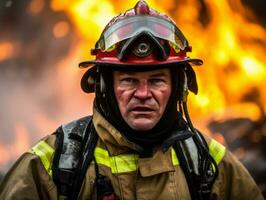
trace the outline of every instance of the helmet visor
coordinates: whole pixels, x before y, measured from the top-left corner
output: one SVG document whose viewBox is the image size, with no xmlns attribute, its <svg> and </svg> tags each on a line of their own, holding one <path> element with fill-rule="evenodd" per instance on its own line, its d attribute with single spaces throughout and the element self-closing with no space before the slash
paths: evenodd
<svg viewBox="0 0 266 200">
<path fill-rule="evenodd" d="M 147 31 L 151 33 L 156 37 L 166 40 L 177 47 L 181 50 L 184 50 L 188 46 L 188 42 L 182 33 L 177 27 L 176 25 L 165 19 L 153 16 L 141 15 L 143 16 L 131 16 L 114 23 L 114 24 L 109 27 L 104 31 L 96 45 L 96 49 L 100 49 L 103 51 L 107 51 L 117 43 L 126 39 L 128 39 L 137 35 L 144 31 Z"/>
</svg>

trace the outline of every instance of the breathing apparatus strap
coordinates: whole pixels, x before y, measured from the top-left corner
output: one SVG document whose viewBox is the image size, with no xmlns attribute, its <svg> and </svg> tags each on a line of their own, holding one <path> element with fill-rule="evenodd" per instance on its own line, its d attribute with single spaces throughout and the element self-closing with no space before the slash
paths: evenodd
<svg viewBox="0 0 266 200">
<path fill-rule="evenodd" d="M 107 177 L 100 174 L 94 155 L 94 150 L 96 146 L 98 137 L 97 133 L 93 125 L 91 116 L 90 116 L 74 121 L 57 129 L 56 149 L 53 162 L 53 180 L 57 186 L 58 192 L 58 200 L 75 200 L 77 199 L 88 167 L 93 160 L 95 164 L 95 170 L 96 176 L 95 185 L 97 189 L 97 199 L 102 200 L 115 200 L 116 198 L 113 188 L 110 181 Z"/>
<path fill-rule="evenodd" d="M 53 180 L 57 186 L 58 192 L 58 199 L 63 200 L 73 200 L 77 199 L 84 177 L 88 167 L 93 159 L 94 155 L 94 149 L 96 145 L 98 136 L 93 126 L 91 118 L 93 117 L 89 116 L 72 122 L 57 129 L 56 149 L 53 162 Z"/>
<path fill-rule="evenodd" d="M 208 160 L 210 156 L 208 152 L 205 156 L 200 155 L 200 151 L 197 146 L 195 140 L 193 136 L 185 140 L 177 141 L 173 146 L 173 147 L 179 160 L 182 169 L 185 175 L 189 189 L 192 200 L 206 200 L 210 199 L 211 189 L 214 181 L 216 177 L 211 165 L 213 163 Z M 206 169 L 202 169 L 202 163 L 207 163 L 208 167 Z"/>
<path fill-rule="evenodd" d="M 184 113 L 186 119 L 186 123 L 188 127 L 187 131 L 190 133 L 191 137 L 187 139 L 183 140 L 179 140 L 174 143 L 173 147 L 179 159 L 181 167 L 185 175 L 190 192 L 192 200 L 206 200 L 210 199 L 211 195 L 211 189 L 214 182 L 218 174 L 218 168 L 216 163 L 210 154 L 208 146 L 206 141 L 200 132 L 195 129 L 190 119 L 187 107 L 188 85 L 188 81 L 185 68 L 183 72 L 184 74 L 183 91 L 182 98 L 179 103 L 180 108 Z"/>
</svg>

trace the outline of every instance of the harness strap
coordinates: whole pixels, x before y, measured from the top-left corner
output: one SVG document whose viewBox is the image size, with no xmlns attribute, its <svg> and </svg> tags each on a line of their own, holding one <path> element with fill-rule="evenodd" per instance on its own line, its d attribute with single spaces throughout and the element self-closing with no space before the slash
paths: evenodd
<svg viewBox="0 0 266 200">
<path fill-rule="evenodd" d="M 206 200 L 210 199 L 210 197 L 212 186 L 218 174 L 218 168 L 217 164 L 221 159 L 225 152 L 223 148 L 220 148 L 217 144 L 219 143 L 212 142 L 210 143 L 212 151 L 216 149 L 215 156 L 219 151 L 219 155 L 214 159 L 209 151 L 209 147 L 203 137 L 199 134 L 202 134 L 197 131 L 198 137 L 202 138 L 203 142 L 194 138 L 194 134 L 193 136 L 185 140 L 181 141 L 177 141 L 173 146 L 178 158 L 179 158 L 180 164 L 186 178 L 188 186 L 192 200 Z"/>
<path fill-rule="evenodd" d="M 138 156 L 135 154 L 125 154 L 114 156 L 109 155 L 107 150 L 96 146 L 94 150 L 94 156 L 96 160 L 97 164 L 99 164 L 109 168 L 113 174 L 126 173 L 133 172 L 137 170 Z M 48 174 L 52 177 L 52 163 L 53 155 L 55 151 L 49 144 L 44 141 L 41 141 L 31 148 L 28 152 L 36 155 L 40 158 L 42 163 Z M 226 150 L 224 146 L 217 142 L 216 140 L 212 139 L 209 143 L 209 151 L 212 156 L 218 165 L 224 156 Z M 181 165 L 174 149 L 171 149 L 172 161 L 174 166 Z"/>
<path fill-rule="evenodd" d="M 58 199 L 66 199 L 68 200 L 77 199 L 84 176 L 88 166 L 92 160 L 91 156 L 87 156 L 89 151 L 93 151 L 93 149 L 88 149 L 89 145 L 87 144 L 90 143 L 94 149 L 95 145 L 93 144 L 96 140 L 91 131 L 91 115 L 72 122 L 62 126 L 57 129 L 57 133 L 56 148 L 55 154 L 53 162 L 53 179 L 58 189 Z"/>
<path fill-rule="evenodd" d="M 96 147 L 97 142 L 98 138 L 98 134 L 97 134 L 95 129 L 92 123 L 91 122 L 89 129 L 86 134 L 83 146 L 81 160 L 80 158 L 80 163 L 79 170 L 77 170 L 76 179 L 75 177 L 73 190 L 72 197 L 69 199 L 75 200 L 77 199 L 80 189 L 88 167 L 90 164 L 94 159 L 94 150 Z"/>
<path fill-rule="evenodd" d="M 45 141 L 41 141 L 32 148 L 29 152 L 38 155 L 44 167 L 49 175 L 53 176 L 54 180 L 57 185 L 59 193 L 59 199 L 77 199 L 87 169 L 93 159 L 95 159 L 95 163 L 109 167 L 112 173 L 116 174 L 136 171 L 138 167 L 137 165 L 138 157 L 136 154 L 126 154 L 114 156 L 110 156 L 107 150 L 101 148 L 96 146 L 98 136 L 91 121 L 91 117 L 86 117 L 71 125 L 70 124 L 63 126 L 58 129 L 56 151 L 47 143 Z M 191 194 L 193 199 L 208 199 L 214 179 L 204 179 L 202 182 L 200 171 L 197 171 L 197 165 L 194 161 L 199 159 L 192 154 L 197 154 L 197 149 L 194 142 L 191 137 L 183 136 L 182 134 L 182 138 L 176 137 L 176 139 L 184 139 L 184 141 L 178 141 L 173 145 L 172 152 L 172 162 L 175 166 L 180 164 L 183 170 L 187 180 Z M 224 156 L 225 152 L 225 147 L 212 139 L 208 144 L 211 161 L 209 161 L 212 170 L 217 173 L 217 166 Z M 75 144 L 79 144 L 79 147 L 68 147 Z M 51 169 L 53 156 L 54 154 L 53 166 L 53 170 Z M 67 137 L 67 147 L 65 143 Z M 171 143 L 167 143 L 166 148 Z M 78 155 L 78 157 L 73 157 L 73 155 Z M 192 186 L 195 182 L 197 186 Z M 67 154 L 71 152 L 75 154 Z M 202 193 L 198 195 L 200 190 Z M 77 132 L 80 134 L 75 134 Z"/>
</svg>

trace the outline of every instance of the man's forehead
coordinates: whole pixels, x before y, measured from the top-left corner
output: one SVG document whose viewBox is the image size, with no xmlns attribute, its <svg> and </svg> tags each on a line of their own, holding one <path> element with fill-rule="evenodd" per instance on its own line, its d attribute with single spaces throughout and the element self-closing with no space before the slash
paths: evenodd
<svg viewBox="0 0 266 200">
<path fill-rule="evenodd" d="M 115 75 L 117 74 L 118 75 L 142 75 L 146 74 L 144 75 L 155 76 L 161 76 L 170 74 L 170 69 L 168 68 L 163 68 L 159 69 L 155 69 L 146 71 L 134 71 L 120 70 L 114 71 L 116 72 Z"/>
</svg>

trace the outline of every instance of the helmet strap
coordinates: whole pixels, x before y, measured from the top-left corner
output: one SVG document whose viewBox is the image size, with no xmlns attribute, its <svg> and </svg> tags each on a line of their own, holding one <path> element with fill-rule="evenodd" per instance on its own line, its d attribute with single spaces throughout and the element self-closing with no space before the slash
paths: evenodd
<svg viewBox="0 0 266 200">
<path fill-rule="evenodd" d="M 187 102 L 187 97 L 189 93 L 188 86 L 188 80 L 186 72 L 187 69 L 185 65 L 184 71 L 183 69 L 182 71 L 184 76 L 183 86 L 182 95 L 182 100 L 183 102 Z"/>
</svg>

